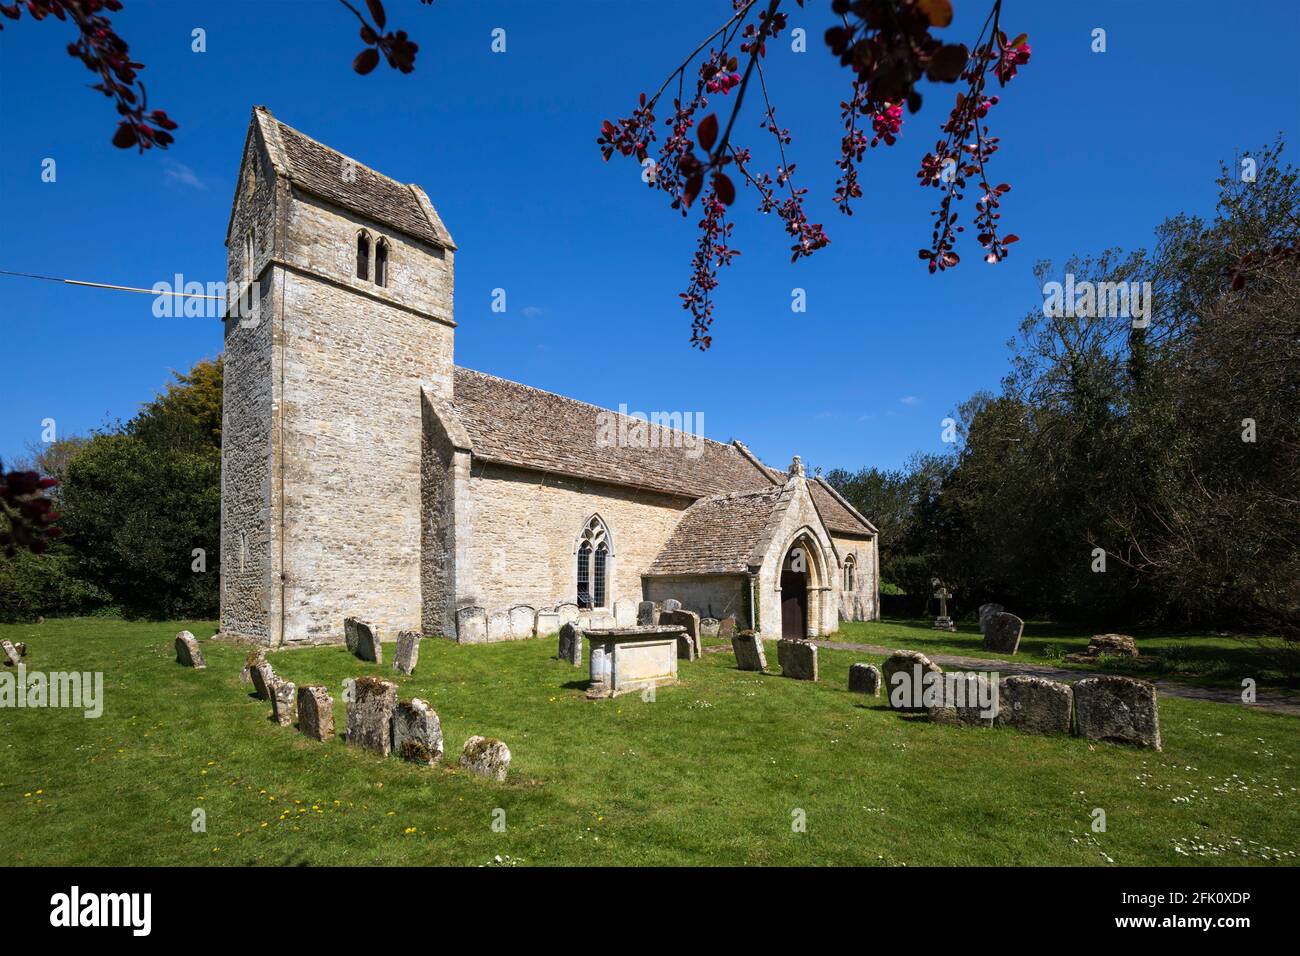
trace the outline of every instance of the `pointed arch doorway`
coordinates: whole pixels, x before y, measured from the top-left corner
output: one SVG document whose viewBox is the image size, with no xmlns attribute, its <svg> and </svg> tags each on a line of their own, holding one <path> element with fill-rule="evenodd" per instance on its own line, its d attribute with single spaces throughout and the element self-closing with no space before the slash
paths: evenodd
<svg viewBox="0 0 1300 956">
<path fill-rule="evenodd" d="M 808 589 L 808 559 L 802 545 L 797 545 L 788 551 L 782 564 L 780 581 L 782 629 L 781 636 L 785 639 L 803 639 L 807 633 Z"/>
</svg>

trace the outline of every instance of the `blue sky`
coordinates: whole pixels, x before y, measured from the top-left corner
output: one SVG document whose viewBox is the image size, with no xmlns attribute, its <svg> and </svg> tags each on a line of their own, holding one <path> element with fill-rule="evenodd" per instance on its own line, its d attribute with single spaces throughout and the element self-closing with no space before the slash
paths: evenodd
<svg viewBox="0 0 1300 956">
<path fill-rule="evenodd" d="M 178 273 L 203 281 L 224 279 L 224 231 L 250 107 L 265 103 L 283 121 L 400 180 L 422 183 L 457 241 L 456 362 L 612 408 L 701 412 L 710 438 L 740 438 L 775 466 L 799 452 L 809 465 L 896 467 L 914 450 L 939 450 L 940 420 L 975 390 L 996 388 L 1007 367 L 1007 343 L 1025 312 L 1042 305 L 1032 263 L 1113 246 L 1144 246 L 1158 220 L 1177 211 L 1212 214 L 1217 162 L 1286 134 L 1294 150 L 1300 118 L 1300 5 L 1289 0 L 1072 3 L 1006 0 L 1003 25 L 1029 34 L 1034 55 L 991 116 L 1003 143 L 992 176 L 1015 187 L 1004 201 L 1004 226 L 1022 237 L 1009 261 L 991 267 L 967 244 L 959 269 L 931 277 L 915 253 L 929 238 L 932 196 L 913 179 L 919 158 L 932 145 L 952 94 L 931 92 L 895 147 L 874 150 L 862 172 L 867 198 L 850 220 L 830 204 L 846 75 L 821 44 L 830 3 L 813 0 L 790 21 L 809 33 L 807 54 L 776 44 L 767 67 L 779 118 L 790 128 L 813 219 L 825 223 L 833 244 L 794 266 L 778 219 L 753 214 L 753 191 L 741 189 L 734 242 L 744 251 L 719 289 L 714 348 L 703 354 L 689 347 L 689 318 L 676 299 L 687 280 L 696 231 L 641 185 L 633 162 L 602 161 L 594 142 L 601 120 L 627 114 L 641 89 L 654 90 L 685 53 L 726 18 L 730 2 L 496 2 L 387 0 L 390 26 L 407 29 L 420 44 L 416 72 L 403 76 L 383 66 L 364 78 L 349 69 L 359 44 L 354 17 L 334 1 L 127 2 L 115 21 L 141 62 L 152 101 L 181 122 L 174 148 L 141 156 L 111 147 L 112 104 L 86 88 L 90 75 L 64 52 L 73 30 L 57 21 L 5 23 L 0 37 L 3 137 L 0 171 L 0 268 L 145 287 Z M 0 318 L 5 346 L 0 456 L 19 454 L 50 417 L 69 435 L 129 416 L 177 370 L 222 348 L 217 320 L 154 318 L 149 297 L 0 276 Z M 984 0 L 956 0 L 957 18 L 946 36 L 970 42 L 989 7 Z M 506 29 L 507 53 L 491 53 L 491 30 Z M 807 313 L 790 312 L 794 287 L 807 290 Z M 507 289 L 508 313 L 489 309 L 496 287 Z M 190 51 L 195 27 L 206 30 L 207 53 Z M 1106 53 L 1089 51 L 1096 27 L 1106 29 Z M 41 182 L 43 159 L 57 161 L 57 182 Z"/>
</svg>

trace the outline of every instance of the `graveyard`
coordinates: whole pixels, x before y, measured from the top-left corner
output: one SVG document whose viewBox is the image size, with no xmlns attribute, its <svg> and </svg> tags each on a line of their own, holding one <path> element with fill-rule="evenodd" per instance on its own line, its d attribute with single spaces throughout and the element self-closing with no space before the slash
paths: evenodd
<svg viewBox="0 0 1300 956">
<path fill-rule="evenodd" d="M 860 689 L 866 665 L 882 668 L 886 655 L 834 647 L 835 643 L 979 656 L 980 634 L 965 620 L 951 633 L 912 620 L 844 624 L 812 657 L 765 641 L 766 673 L 739 669 L 732 648 L 714 637 L 675 661 L 675 676 L 652 691 L 589 698 L 591 647 L 616 646 L 618 635 L 588 637 L 577 661 L 563 659 L 555 635 L 481 646 L 425 637 L 414 660 L 386 633 L 376 661 L 363 661 L 341 644 L 268 652 L 276 680 L 296 684 L 299 721 L 307 698 L 331 701 L 335 735 L 322 742 L 285 723 L 278 699 L 259 700 L 240 672 L 250 660 L 247 644 L 211 639 L 213 621 L 129 622 L 113 618 L 68 618 L 0 627 L 0 639 L 25 646 L 27 671 L 103 673 L 102 715 L 93 719 L 72 708 L 7 709 L 0 752 L 0 836 L 9 863 L 24 865 L 817 865 L 948 866 L 1296 865 L 1295 833 L 1300 831 L 1300 718 L 1283 710 L 1160 694 L 1161 750 L 995 727 L 955 725 L 896 710 Z M 446 752 L 406 760 L 345 742 L 353 715 L 343 701 L 349 679 L 397 699 L 424 701 L 440 722 Z M 1061 625 L 1030 625 L 1014 660 L 1052 663 L 1087 646 L 1090 634 Z M 459 764 L 462 748 L 473 736 L 502 741 L 510 748 L 508 775 L 474 773 Z M 1170 633 L 1140 640 L 1145 653 L 1203 644 L 1233 667 L 1231 638 Z M 184 666 L 194 651 L 174 642 L 181 630 L 192 632 L 203 667 Z M 1228 690 L 1227 670 L 1200 675 L 1203 681 Z M 413 722 L 427 713 L 398 707 Z"/>
</svg>

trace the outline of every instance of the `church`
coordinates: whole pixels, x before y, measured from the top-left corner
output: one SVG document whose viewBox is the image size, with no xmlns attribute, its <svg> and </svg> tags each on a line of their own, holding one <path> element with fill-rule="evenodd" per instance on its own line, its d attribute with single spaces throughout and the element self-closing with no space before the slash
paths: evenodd
<svg viewBox="0 0 1300 956">
<path fill-rule="evenodd" d="M 702 617 L 731 618 L 769 638 L 828 636 L 844 621 L 879 618 L 878 531 L 820 476 L 808 477 L 797 455 L 785 470 L 769 467 L 741 442 L 718 443 L 664 421 L 622 414 L 454 364 L 454 240 L 422 188 L 392 180 L 280 122 L 265 107 L 256 107 L 247 132 L 229 223 L 221 491 L 221 633 L 272 647 L 343 642 L 345 617 L 367 619 L 389 640 L 400 629 L 467 642 L 518 639 L 548 632 L 557 617 L 597 627 L 635 624 L 639 602 L 674 599 Z"/>
</svg>

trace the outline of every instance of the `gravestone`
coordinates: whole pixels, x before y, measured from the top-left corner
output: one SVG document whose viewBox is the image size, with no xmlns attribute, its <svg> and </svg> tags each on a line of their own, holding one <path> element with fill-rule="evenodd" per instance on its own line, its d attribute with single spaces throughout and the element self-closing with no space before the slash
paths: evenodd
<svg viewBox="0 0 1300 956">
<path fill-rule="evenodd" d="M 242 683 L 251 683 L 252 679 L 251 672 L 254 667 L 265 661 L 265 649 L 258 647 L 249 651 L 239 678 Z"/>
<path fill-rule="evenodd" d="M 955 631 L 956 627 L 947 610 L 947 599 L 952 597 L 952 593 L 946 586 L 939 586 L 933 596 L 938 599 L 940 603 L 939 615 L 933 623 L 932 628 L 941 630 Z"/>
<path fill-rule="evenodd" d="M 1001 653 L 1015 654 L 1022 635 L 1024 624 L 1023 620 L 1014 615 L 1004 612 L 996 612 L 988 618 L 984 635 L 983 649 Z"/>
<path fill-rule="evenodd" d="M 366 622 L 354 619 L 356 638 L 355 656 L 361 660 L 382 663 L 382 647 L 376 627 Z"/>
<path fill-rule="evenodd" d="M 272 689 L 272 718 L 280 726 L 291 726 L 293 722 L 296 698 L 296 688 L 293 682 L 277 679 Z"/>
<path fill-rule="evenodd" d="M 487 625 L 487 615 L 484 608 L 480 606 L 467 606 L 458 609 L 456 613 L 457 641 L 461 643 L 475 644 L 486 642 L 488 638 Z"/>
<path fill-rule="evenodd" d="M 369 676 L 356 679 L 353 684 L 352 699 L 347 705 L 347 743 L 369 749 L 386 756 L 391 752 L 391 726 L 397 700 L 397 689 L 395 684 L 377 677 Z"/>
<path fill-rule="evenodd" d="M 855 663 L 850 666 L 848 687 L 849 691 L 855 693 L 860 693 L 873 697 L 879 697 L 881 689 L 881 674 L 878 668 L 868 663 Z"/>
<path fill-rule="evenodd" d="M 1106 675 L 1082 679 L 1073 685 L 1078 736 L 1091 740 L 1130 744 L 1162 750 L 1155 686 L 1147 682 L 1120 676 Z"/>
<path fill-rule="evenodd" d="M 816 644 L 808 640 L 782 639 L 777 642 L 778 650 L 778 662 L 781 666 L 783 675 L 794 679 L 818 681 L 818 661 Z"/>
<path fill-rule="evenodd" d="M 703 618 L 700 623 L 700 631 L 701 637 L 718 637 L 720 630 L 720 621 L 713 618 Z"/>
<path fill-rule="evenodd" d="M 531 605 L 515 605 L 510 608 L 508 613 L 510 637 L 514 639 L 524 639 L 533 637 L 537 610 Z"/>
<path fill-rule="evenodd" d="M 980 606 L 978 613 L 979 621 L 979 626 L 981 634 L 985 634 L 987 627 L 988 619 L 994 614 L 1003 612 L 1005 609 L 1002 605 L 994 603 L 987 603 Z"/>
<path fill-rule="evenodd" d="M 397 705 L 392 722 L 392 750 L 404 760 L 431 766 L 443 756 L 443 738 L 439 717 L 425 701 L 417 698 Z"/>
<path fill-rule="evenodd" d="M 487 614 L 487 642 L 499 642 L 511 639 L 513 635 L 509 609 L 498 609 Z"/>
<path fill-rule="evenodd" d="M 540 637 L 558 633 L 561 623 L 559 614 L 553 610 L 539 610 L 536 615 L 534 629 L 535 636 Z"/>
<path fill-rule="evenodd" d="M 347 653 L 356 654 L 356 618 L 343 618 L 343 643 L 347 645 Z"/>
<path fill-rule="evenodd" d="M 925 709 L 921 702 L 926 674 L 942 674 L 942 669 L 922 653 L 911 651 L 897 651 L 883 662 L 882 671 L 887 699 L 891 709 L 906 712 L 920 712 Z"/>
<path fill-rule="evenodd" d="M 511 758 L 511 752 L 503 741 L 475 735 L 466 741 L 459 760 L 460 766 L 477 774 L 502 782 L 506 780 Z"/>
<path fill-rule="evenodd" d="M 761 638 L 753 630 L 745 630 L 731 638 L 732 648 L 737 664 L 737 668 L 742 671 L 766 672 L 767 668 L 764 643 Z"/>
<path fill-rule="evenodd" d="M 570 602 L 561 602 L 556 605 L 556 613 L 559 614 L 561 627 L 564 623 L 576 622 L 581 612 L 581 610 L 576 603 Z"/>
<path fill-rule="evenodd" d="M 25 658 L 28 653 L 28 648 L 25 642 L 17 642 L 13 645 L 20 658 Z"/>
<path fill-rule="evenodd" d="M 638 603 L 627 599 L 614 601 L 613 611 L 616 627 L 628 627 L 635 626 L 637 622 L 638 608 Z"/>
<path fill-rule="evenodd" d="M 685 628 L 685 633 L 679 641 L 679 658 L 686 659 L 693 661 L 699 658 L 702 651 L 700 643 L 700 618 L 695 612 L 682 610 L 668 610 L 666 601 L 664 610 L 659 617 L 659 626 L 677 626 Z"/>
<path fill-rule="evenodd" d="M 637 626 L 654 626 L 658 624 L 658 610 L 654 602 L 650 601 L 643 601 L 638 604 L 637 617 Z"/>
<path fill-rule="evenodd" d="M 274 686 L 277 680 L 271 664 L 264 659 L 250 669 L 251 682 L 254 688 L 254 696 L 260 700 L 271 700 Z"/>
<path fill-rule="evenodd" d="M 193 634 L 186 629 L 177 634 L 175 640 L 176 662 L 185 666 L 200 669 L 206 668 L 206 663 L 200 647 Z"/>
<path fill-rule="evenodd" d="M 574 666 L 580 666 L 582 661 L 582 629 L 575 623 L 566 623 L 560 628 L 559 637 L 558 655 L 560 659 Z"/>
<path fill-rule="evenodd" d="M 734 616 L 729 616 L 720 621 L 718 634 L 717 636 L 723 639 L 730 640 L 736 635 L 736 620 Z"/>
<path fill-rule="evenodd" d="M 394 663 L 394 669 L 404 674 L 411 675 L 417 666 L 421 636 L 418 632 L 408 630 L 399 632 L 397 640 Z"/>
<path fill-rule="evenodd" d="M 324 685 L 306 685 L 298 688 L 298 725 L 300 732 L 309 737 L 321 742 L 331 739 L 334 735 L 333 699 Z"/>
<path fill-rule="evenodd" d="M 664 601 L 662 605 L 662 611 L 663 613 L 680 611 L 681 607 L 681 603 L 679 600 L 670 598 Z"/>
<path fill-rule="evenodd" d="M 0 652 L 3 656 L 3 663 L 7 666 L 17 666 L 20 662 L 21 656 L 15 646 L 9 640 L 0 641 Z"/>
<path fill-rule="evenodd" d="M 1003 678 L 1000 683 L 999 713 L 994 723 L 1028 733 L 1047 734 L 1069 734 L 1072 728 L 1073 692 L 1068 684 L 1030 675 L 1014 675 Z"/>
<path fill-rule="evenodd" d="M 930 721 L 944 724 L 992 727 L 998 710 L 998 686 L 982 674 L 971 672 L 947 672 L 942 675 L 941 691 L 937 702 L 925 708 Z"/>
</svg>

